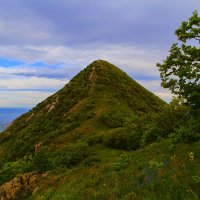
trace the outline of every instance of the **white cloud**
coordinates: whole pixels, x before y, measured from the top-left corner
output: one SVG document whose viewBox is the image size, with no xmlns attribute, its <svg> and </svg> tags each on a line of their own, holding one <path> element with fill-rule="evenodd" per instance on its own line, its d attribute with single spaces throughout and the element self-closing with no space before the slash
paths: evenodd
<svg viewBox="0 0 200 200">
<path fill-rule="evenodd" d="M 56 69 L 55 68 L 27 66 L 8 67 L 8 68 L 0 67 L 1 78 L 0 83 L 0 88 L 15 89 L 32 89 L 30 88 L 39 89 L 57 89 L 62 87 L 68 80 L 59 79 L 59 75 L 66 74 L 66 78 L 70 73 L 75 74 L 96 59 L 104 59 L 116 65 L 138 80 L 142 85 L 162 98 L 169 101 L 170 96 L 168 91 L 162 89 L 160 85 L 159 73 L 156 67 L 156 62 L 162 59 L 166 53 L 160 49 L 152 48 L 151 49 L 140 46 L 116 45 L 110 44 L 106 45 L 94 44 L 93 45 L 80 48 L 71 48 L 63 46 L 37 46 L 11 47 L 11 52 L 9 46 L 0 47 L 0 53 L 7 57 L 11 54 L 13 54 L 13 59 L 23 60 L 27 63 L 38 61 L 43 61 L 50 65 L 57 65 Z M 28 93 L 24 92 L 24 98 L 21 101 L 27 104 L 27 100 L 25 97 Z M 40 102 L 41 98 L 37 98 L 33 101 L 33 105 Z M 57 73 L 57 78 L 48 78 L 48 76 Z M 142 81 L 136 78 L 141 75 L 141 76 L 145 76 Z M 35 77 L 41 74 L 46 74 L 47 77 Z M 147 81 L 145 77 L 155 80 L 153 81 Z M 57 64 L 58 62 L 62 65 Z"/>
<path fill-rule="evenodd" d="M 172 94 L 168 89 L 163 89 L 160 85 L 160 80 L 154 80 L 150 81 L 144 80 L 140 80 L 138 81 L 141 85 L 145 86 L 145 88 L 152 92 L 156 95 L 159 96 L 159 97 L 167 102 L 171 102 L 169 101 L 171 100 L 173 95 Z"/>
<path fill-rule="evenodd" d="M 38 92 L 36 91 L 32 92 L 26 91 L 28 92 L 16 91 L 1 91 L 0 96 L 0 107 L 32 107 L 34 106 L 45 99 L 49 96 L 52 95 L 52 92 Z"/>
<path fill-rule="evenodd" d="M 36 77 L 8 77 L 8 78 L 0 80 L 0 88 L 3 89 L 22 89 L 20 90 L 27 89 L 57 89 L 63 87 L 67 82 L 68 81 L 52 79 Z"/>
<path fill-rule="evenodd" d="M 164 91 L 166 92 L 162 91 L 164 92 L 155 92 L 156 95 L 160 97 L 160 98 L 166 100 L 164 101 L 170 102 L 173 96 L 169 91 Z"/>
<path fill-rule="evenodd" d="M 36 71 L 37 70 L 30 67 L 19 66 L 15 67 L 15 66 L 9 68 L 1 67 L 0 65 L 0 75 L 10 75 L 14 74 L 27 73 L 35 73 Z"/>
<path fill-rule="evenodd" d="M 28 63 L 39 61 L 42 61 L 49 64 L 56 64 L 61 63 L 65 66 L 64 70 L 67 70 L 69 64 L 72 64 L 77 67 L 83 67 L 93 61 L 97 59 L 104 59 L 124 68 L 125 69 L 130 69 L 134 72 L 141 73 L 148 73 L 149 76 L 154 75 L 158 76 L 158 71 L 156 68 L 156 62 L 162 59 L 166 54 L 166 50 L 162 50 L 156 47 L 147 48 L 143 46 L 124 45 L 114 44 L 109 44 L 105 45 L 101 44 L 93 44 L 93 45 L 76 48 L 61 46 L 25 46 L 21 47 L 17 46 L 0 46 L 0 54 L 6 57 L 10 57 L 14 59 L 22 60 Z M 17 67 L 18 72 L 21 70 Z M 5 69 L 3 72 L 5 73 Z"/>
<path fill-rule="evenodd" d="M 15 66 L 8 68 L 0 67 L 0 88 L 7 89 L 56 89 L 62 87 L 66 82 L 64 78 L 69 78 L 94 60 L 103 59 L 108 61 L 118 66 L 137 80 L 141 82 L 143 86 L 157 94 L 168 101 L 170 97 L 169 91 L 161 89 L 159 78 L 159 73 L 156 67 L 156 62 L 159 62 L 166 57 L 168 49 L 174 39 L 174 30 L 180 26 L 181 22 L 187 19 L 191 14 L 199 5 L 199 0 L 172 0 L 166 1 L 152 0 L 148 1 L 144 0 L 124 0 L 96 1 L 87 0 L 83 1 L 73 1 L 59 0 L 55 1 L 45 0 L 22 0 L 18 1 L 8 0 L 1 0 L 0 13 L 0 57 L 4 57 L 24 62 L 26 66 Z M 8 90 L 3 97 L 1 91 L 0 102 L 0 106 L 9 105 L 31 105 L 31 98 L 27 97 L 27 92 L 16 93 Z M 34 105 L 46 97 L 40 98 L 41 93 L 35 91 L 32 105 Z M 47 67 L 34 67 L 30 65 L 36 62 L 43 62 L 47 64 Z M 55 65 L 59 67 L 54 68 L 48 67 L 48 65 Z"/>
</svg>

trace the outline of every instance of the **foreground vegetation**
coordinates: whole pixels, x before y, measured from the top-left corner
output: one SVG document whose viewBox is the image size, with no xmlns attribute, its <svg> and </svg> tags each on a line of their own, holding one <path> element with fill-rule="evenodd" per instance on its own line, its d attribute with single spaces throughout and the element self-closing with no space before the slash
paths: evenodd
<svg viewBox="0 0 200 200">
<path fill-rule="evenodd" d="M 124 151 L 107 148 L 99 144 L 89 148 L 89 149 L 92 154 L 78 165 L 72 169 L 67 169 L 58 175 L 52 174 L 50 172 L 48 179 L 37 192 L 34 196 L 30 197 L 29 199 L 79 199 L 132 199 L 136 199 L 140 200 L 145 199 L 178 199 L 198 199 L 200 196 L 200 177 L 199 166 L 200 162 L 199 157 L 199 142 L 197 142 L 192 145 L 180 144 L 174 148 L 169 148 L 170 144 L 169 140 L 164 140 L 166 141 L 157 142 L 150 145 L 149 146 L 136 151 Z"/>
</svg>

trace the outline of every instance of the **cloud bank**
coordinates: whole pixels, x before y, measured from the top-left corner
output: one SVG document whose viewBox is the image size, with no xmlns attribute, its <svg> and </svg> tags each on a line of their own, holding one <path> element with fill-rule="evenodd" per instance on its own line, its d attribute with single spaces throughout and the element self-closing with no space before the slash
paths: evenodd
<svg viewBox="0 0 200 200">
<path fill-rule="evenodd" d="M 111 0 L 107 1 L 79 0 L 15 0 L 2 0 L 0 10 L 0 107 L 7 106 L 32 107 L 47 97 L 61 88 L 77 73 L 93 61 L 99 59 L 104 59 L 116 65 L 141 84 L 165 100 L 169 101 L 171 97 L 169 91 L 163 90 L 160 86 L 159 72 L 156 67 L 156 63 L 161 61 L 167 56 L 169 47 L 176 39 L 173 32 L 180 26 L 181 22 L 188 19 L 191 15 L 193 11 L 199 7 L 199 0 L 170 0 L 166 1 L 154 0 Z"/>
</svg>

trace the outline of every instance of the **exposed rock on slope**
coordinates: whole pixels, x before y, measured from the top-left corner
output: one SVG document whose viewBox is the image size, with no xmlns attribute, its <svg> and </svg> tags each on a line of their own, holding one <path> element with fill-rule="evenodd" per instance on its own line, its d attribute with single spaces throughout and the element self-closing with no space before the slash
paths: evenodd
<svg viewBox="0 0 200 200">
<path fill-rule="evenodd" d="M 27 173 L 20 177 L 16 177 L 10 181 L 4 184 L 0 187 L 0 200 L 10 200 L 14 199 L 18 196 L 19 196 L 23 195 L 20 193 L 28 193 L 36 188 L 38 183 L 40 179 L 40 177 L 34 173 Z"/>
</svg>

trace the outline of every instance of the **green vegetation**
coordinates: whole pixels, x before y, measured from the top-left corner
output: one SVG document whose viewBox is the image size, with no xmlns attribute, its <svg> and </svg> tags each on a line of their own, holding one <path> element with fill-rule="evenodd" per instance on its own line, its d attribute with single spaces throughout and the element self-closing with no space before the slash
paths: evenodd
<svg viewBox="0 0 200 200">
<path fill-rule="evenodd" d="M 124 125 L 132 116 L 136 118 L 139 116 L 143 116 L 150 112 L 159 112 L 165 103 L 134 81 L 123 72 L 116 67 L 109 63 L 104 61 L 95 61 L 75 77 L 62 89 L 38 105 L 32 110 L 16 120 L 0 137 L 0 144 L 6 148 L 6 157 L 4 157 L 5 162 L 20 159 L 27 155 L 33 154 L 35 145 L 42 142 L 44 146 L 52 143 L 60 137 L 67 137 L 69 142 L 74 141 L 81 135 L 75 131 L 75 134 L 70 134 L 76 130 L 80 129 L 84 123 L 89 123 L 89 126 L 95 130 L 106 130 L 124 126 Z M 95 124 L 99 127 L 94 127 Z"/>
<path fill-rule="evenodd" d="M 181 45 L 179 47 L 177 43 L 172 45 L 170 51 L 170 55 L 164 60 L 163 64 L 157 64 L 158 67 L 161 73 L 162 86 L 169 89 L 176 95 L 178 95 L 184 99 L 185 101 L 191 108 L 196 115 L 200 115 L 200 86 L 199 82 L 200 76 L 200 50 L 199 46 L 200 42 L 200 18 L 197 11 L 194 11 L 192 17 L 187 21 L 182 23 L 182 25 L 175 32 Z M 193 46 L 190 45 L 193 44 Z"/>
<path fill-rule="evenodd" d="M 200 42 L 200 17 L 197 11 L 194 11 L 192 16 L 186 21 L 182 22 L 182 24 L 175 32 L 178 37 L 179 43 L 173 44 L 170 50 L 170 55 L 163 62 L 163 64 L 157 64 L 161 74 L 162 86 L 171 90 L 173 94 L 178 95 L 181 100 L 181 105 L 188 105 L 188 110 L 187 117 L 184 124 L 177 128 L 171 136 L 172 143 L 185 142 L 190 142 L 195 141 L 199 139 L 200 125 L 200 86 L 199 82 L 200 78 L 200 50 L 199 46 Z M 178 44 L 181 43 L 181 45 Z"/>
<path fill-rule="evenodd" d="M 199 163 L 200 165 L 198 133 L 200 126 L 197 118 L 191 117 L 190 109 L 178 99 L 174 99 L 169 105 L 145 89 L 115 66 L 105 61 L 97 60 L 87 67 L 75 77 L 62 89 L 19 118 L 0 135 L 0 185 L 27 172 L 34 172 L 45 178 L 38 184 L 37 191 L 31 195 L 26 193 L 26 199 L 45 199 L 93 200 L 122 199 L 126 200 L 133 199 L 143 200 L 153 199 L 157 200 L 186 199 L 196 199 L 200 198 L 199 186 L 200 182 Z"/>
<path fill-rule="evenodd" d="M 169 151 L 170 141 L 166 140 L 161 142 L 157 142 L 150 145 L 137 151 L 122 152 L 121 150 L 117 150 L 106 148 L 101 145 L 96 145 L 90 148 L 90 151 L 94 153 L 97 161 L 92 162 L 92 164 L 86 166 L 83 162 L 80 165 L 57 176 L 56 180 L 53 183 L 51 176 L 47 182 L 37 192 L 35 195 L 29 198 L 30 200 L 37 199 L 50 199 L 54 200 L 65 199 L 73 200 L 80 199 L 96 200 L 121 199 L 132 199 L 139 200 L 158 199 L 156 200 L 186 199 L 191 200 L 199 198 L 200 194 L 199 185 L 200 187 L 199 177 L 200 179 L 199 168 L 200 161 L 199 152 L 199 142 L 193 143 L 193 145 L 183 144 L 178 144 L 176 148 Z M 47 183 L 49 187 L 45 187 Z"/>
</svg>

